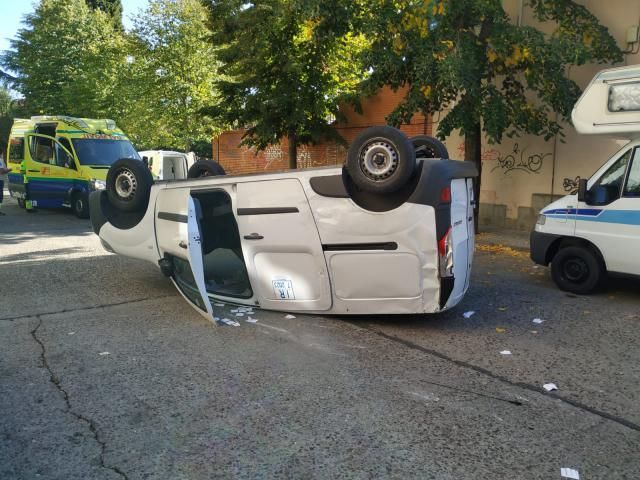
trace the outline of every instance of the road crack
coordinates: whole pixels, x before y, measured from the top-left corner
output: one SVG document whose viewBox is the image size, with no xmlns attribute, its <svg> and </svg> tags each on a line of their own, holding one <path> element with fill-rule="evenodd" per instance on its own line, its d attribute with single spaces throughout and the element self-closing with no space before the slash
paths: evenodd
<svg viewBox="0 0 640 480">
<path fill-rule="evenodd" d="M 455 359 L 435 350 L 430 349 L 396 336 L 385 333 L 368 325 L 364 325 L 356 322 L 348 321 L 350 324 L 375 334 L 381 337 L 417 351 L 431 355 L 466 369 L 469 369 L 514 387 L 520 388 L 552 398 L 599 417 L 613 422 L 635 431 L 640 431 L 640 425 L 624 418 L 596 409 L 576 400 L 570 399 L 562 396 L 556 393 L 550 394 L 538 386 L 522 382 L 515 382 L 504 376 L 495 373 L 485 368 L 460 360 Z M 496 398 L 500 401 L 505 399 Z M 477 394 L 477 392 L 467 392 Z M 483 393 L 482 396 L 488 396 Z"/>
<path fill-rule="evenodd" d="M 100 434 L 95 423 L 89 418 L 77 412 L 72 408 L 68 392 L 64 388 L 61 383 L 60 379 L 53 371 L 47 360 L 46 353 L 46 347 L 44 343 L 38 336 L 38 331 L 42 325 L 43 320 L 40 315 L 36 315 L 38 322 L 37 326 L 30 332 L 35 342 L 39 345 L 41 350 L 40 355 L 40 360 L 43 368 L 47 370 L 50 377 L 50 381 L 56 388 L 62 396 L 66 406 L 66 411 L 87 427 L 93 436 L 100 449 L 100 454 L 99 458 L 101 467 L 110 470 L 119 475 L 124 479 L 128 480 L 128 477 L 119 467 L 107 465 L 105 461 L 106 447 L 106 442 L 100 438 Z"/>
</svg>

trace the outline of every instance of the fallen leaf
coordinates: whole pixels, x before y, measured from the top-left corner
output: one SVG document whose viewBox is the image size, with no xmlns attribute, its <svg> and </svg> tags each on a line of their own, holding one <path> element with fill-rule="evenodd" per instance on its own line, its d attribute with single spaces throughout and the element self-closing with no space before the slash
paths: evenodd
<svg viewBox="0 0 640 480">
<path fill-rule="evenodd" d="M 506 332 L 506 329 L 501 327 L 496 327 L 495 329 L 497 333 L 502 333 Z"/>
</svg>

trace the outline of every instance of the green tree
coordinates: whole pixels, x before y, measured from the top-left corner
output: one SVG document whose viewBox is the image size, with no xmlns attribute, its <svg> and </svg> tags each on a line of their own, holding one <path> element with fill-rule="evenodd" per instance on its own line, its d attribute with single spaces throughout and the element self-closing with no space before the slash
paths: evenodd
<svg viewBox="0 0 640 480">
<path fill-rule="evenodd" d="M 121 0 L 86 0 L 88 6 L 95 10 L 95 9 L 99 9 L 104 12 L 108 14 L 113 20 L 114 27 L 120 31 L 123 31 L 124 29 L 122 21 L 122 16 L 123 12 Z"/>
<path fill-rule="evenodd" d="M 330 124 L 332 118 L 340 117 L 339 101 L 353 95 L 362 76 L 362 71 L 358 66 L 358 54 L 365 46 L 364 37 L 350 33 L 357 3 L 349 0 L 332 2 L 329 9 L 322 0 L 259 0 L 252 2 L 241 0 L 208 0 L 214 44 L 221 45 L 219 57 L 223 65 L 221 71 L 227 76 L 217 83 L 220 93 L 220 101 L 207 110 L 222 123 L 247 129 L 242 144 L 262 149 L 287 137 L 289 145 L 289 167 L 295 169 L 298 145 L 315 142 L 326 136 L 337 136 Z"/>
<path fill-rule="evenodd" d="M 472 161 L 481 169 L 481 143 L 483 132 L 489 142 L 500 142 L 504 135 L 512 135 L 523 132 L 542 136 L 546 139 L 562 134 L 561 124 L 555 119 L 568 120 L 573 106 L 581 92 L 577 84 L 566 76 L 569 65 L 622 61 L 622 53 L 609 33 L 587 9 L 571 0 L 529 0 L 528 4 L 537 20 L 551 29 L 550 35 L 535 26 L 517 26 L 506 14 L 500 0 L 382 0 L 372 5 L 367 27 L 371 31 L 380 32 L 367 55 L 366 64 L 374 73 L 363 85 L 363 92 L 370 92 L 386 84 L 395 88 L 408 84 L 409 89 L 403 101 L 387 118 L 390 123 L 397 124 L 407 120 L 417 111 L 427 114 L 448 110 L 440 120 L 437 133 L 442 139 L 458 128 L 465 138 L 465 160 Z M 476 199 L 479 193 L 480 183 L 479 179 L 476 185 Z"/>
<path fill-rule="evenodd" d="M 8 90 L 0 85 L 0 153 L 5 159 L 4 154 L 6 153 L 8 137 L 9 137 L 10 129 L 13 119 L 12 104 L 13 100 Z"/>
<path fill-rule="evenodd" d="M 24 96 L 27 109 L 35 113 L 60 114 L 94 117 L 106 116 L 111 112 L 118 72 L 124 61 L 122 36 L 114 32 L 110 17 L 101 11 L 92 11 L 83 0 L 42 0 L 33 13 L 26 16 L 24 28 L 18 31 L 16 39 L 11 41 L 11 49 L 2 57 L 2 65 L 16 75 L 11 85 Z"/>
<path fill-rule="evenodd" d="M 210 119 L 201 110 L 216 100 L 215 80 L 218 80 L 216 50 L 208 39 L 207 12 L 199 0 L 152 0 L 147 9 L 135 17 L 128 48 L 129 56 L 126 70 L 120 78 L 121 94 L 119 99 L 121 124 L 140 147 L 155 148 L 161 145 L 182 150 L 189 150 L 193 141 L 209 141 L 217 129 Z"/>
</svg>

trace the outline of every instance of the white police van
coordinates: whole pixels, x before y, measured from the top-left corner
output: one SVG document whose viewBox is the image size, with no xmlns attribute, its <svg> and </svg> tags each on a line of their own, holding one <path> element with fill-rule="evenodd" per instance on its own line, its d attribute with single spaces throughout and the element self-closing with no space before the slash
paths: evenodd
<svg viewBox="0 0 640 480">
<path fill-rule="evenodd" d="M 545 266 L 551 263 L 552 278 L 560 289 L 580 294 L 590 293 L 600 285 L 608 273 L 640 275 L 640 164 L 640 65 L 603 70 L 596 75 L 574 107 L 572 114 L 572 122 L 579 133 L 607 135 L 630 140 L 627 144 L 603 165 L 591 178 L 580 180 L 577 194 L 565 196 L 541 210 L 537 225 L 531 235 L 531 257 L 534 262 Z"/>
</svg>

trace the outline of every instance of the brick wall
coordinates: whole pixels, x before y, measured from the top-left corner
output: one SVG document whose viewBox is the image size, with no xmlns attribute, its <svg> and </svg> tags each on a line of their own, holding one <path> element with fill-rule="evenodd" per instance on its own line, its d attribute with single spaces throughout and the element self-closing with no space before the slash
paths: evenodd
<svg viewBox="0 0 640 480">
<path fill-rule="evenodd" d="M 220 162 L 227 172 L 231 174 L 249 173 L 270 170 L 282 170 L 288 168 L 288 143 L 285 138 L 279 144 L 269 146 L 266 150 L 259 152 L 252 148 L 239 147 L 244 130 L 226 131 L 212 140 L 213 158 Z M 337 122 L 334 128 L 348 144 L 363 130 L 371 126 L 386 124 L 385 118 L 402 99 L 407 90 L 402 89 L 395 92 L 385 87 L 375 95 L 362 100 L 362 114 L 358 114 L 350 106 L 343 106 L 342 111 L 346 118 L 346 122 Z M 328 140 L 315 145 L 302 145 L 298 147 L 297 163 L 299 168 L 304 168 L 342 164 L 346 159 L 347 147 Z M 410 136 L 425 134 L 431 135 L 431 121 L 420 114 L 416 114 L 409 124 L 402 125 L 400 129 Z"/>
</svg>

